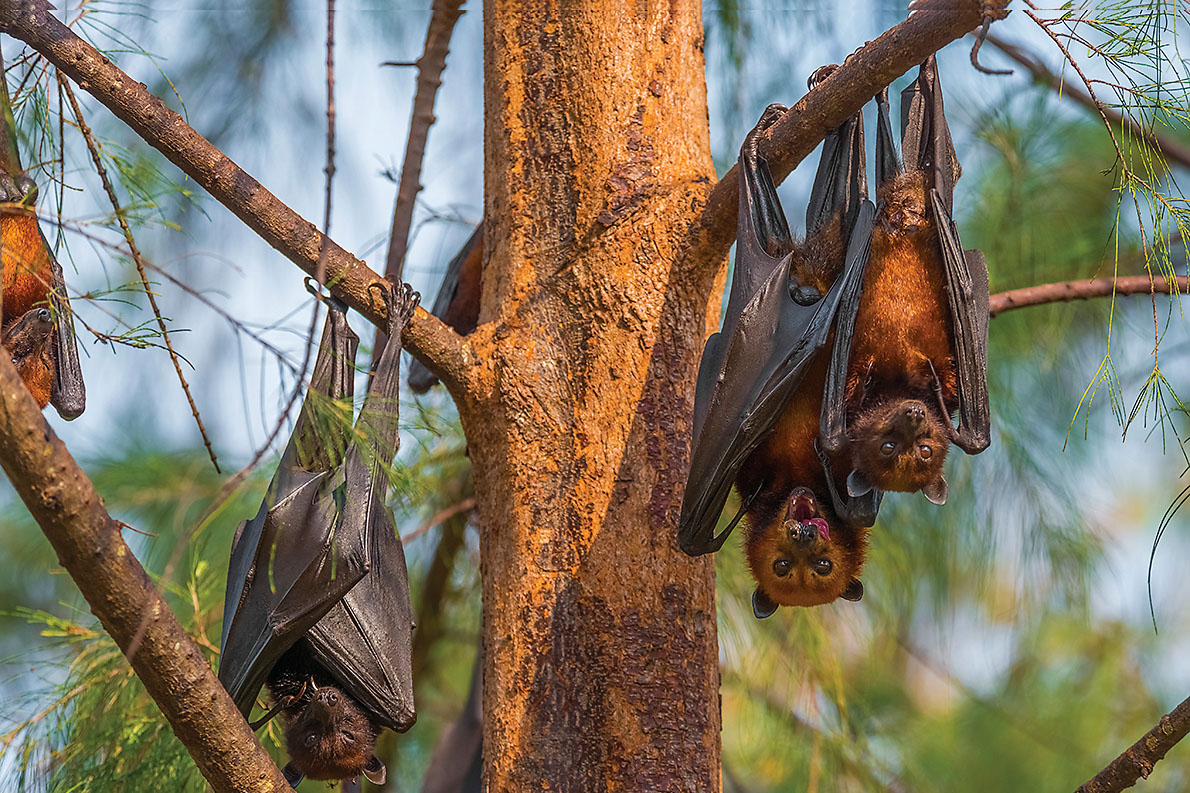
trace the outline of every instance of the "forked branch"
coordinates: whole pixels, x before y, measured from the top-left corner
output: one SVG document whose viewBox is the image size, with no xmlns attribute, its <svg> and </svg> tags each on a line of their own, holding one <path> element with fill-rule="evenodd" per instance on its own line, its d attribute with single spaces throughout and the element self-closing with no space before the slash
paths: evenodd
<svg viewBox="0 0 1190 793">
<path fill-rule="evenodd" d="M 250 227 L 253 231 L 311 276 L 319 275 L 320 251 L 324 248 L 325 281 L 332 292 L 379 327 L 387 320 L 386 290 L 382 277 L 332 240 L 325 238 L 313 225 L 282 202 L 191 127 L 178 115 L 52 15 L 45 0 L 15 0 L 0 5 L 0 30 L 30 45 L 98 100 Z M 454 389 L 465 388 L 468 351 L 462 338 L 420 307 L 403 335 L 407 348 Z"/>
<path fill-rule="evenodd" d="M 162 596 L 121 536 L 120 525 L 109 515 L 91 483 L 43 417 L 8 356 L 0 355 L 0 465 L 101 623 L 119 647 L 216 793 L 291 791 L 280 772 L 247 725 L 196 644 L 179 623 Z"/>
</svg>

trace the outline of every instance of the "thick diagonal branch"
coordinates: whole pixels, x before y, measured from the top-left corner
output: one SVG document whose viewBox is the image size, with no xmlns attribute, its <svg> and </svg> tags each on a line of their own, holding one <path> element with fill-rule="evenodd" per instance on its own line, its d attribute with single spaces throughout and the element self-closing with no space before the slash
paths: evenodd
<svg viewBox="0 0 1190 793">
<path fill-rule="evenodd" d="M 856 113 L 884 87 L 951 41 L 959 38 L 978 27 L 985 15 L 1002 16 L 1007 0 L 986 3 L 979 0 L 921 0 L 912 4 L 912 12 L 908 19 L 857 50 L 836 70 L 792 107 L 769 131 L 766 155 L 774 178 L 778 184 L 820 143 L 828 132 Z M 703 255 L 694 260 L 718 265 L 734 239 L 738 197 L 737 169 L 733 166 L 714 188 L 702 213 L 696 239 Z"/>
<path fill-rule="evenodd" d="M 1082 281 L 1071 281 L 1037 285 L 993 294 L 990 299 L 990 312 L 993 317 L 1010 310 L 1051 303 L 1090 299 L 1114 295 L 1123 296 L 1142 294 L 1171 294 L 1175 289 L 1182 294 L 1190 291 L 1190 277 L 1186 276 L 1169 279 L 1163 277 L 1151 278 L 1147 274 L 1114 278 L 1100 278 Z"/>
<path fill-rule="evenodd" d="M 107 632 L 126 655 L 134 644 L 130 664 L 213 789 L 219 793 L 291 790 L 217 679 L 203 654 L 180 624 L 120 534 L 120 525 L 109 515 L 91 483 L 47 423 L 8 357 L 0 355 L 0 465 Z"/>
<path fill-rule="evenodd" d="M 1190 732 L 1190 697 L 1160 719 L 1159 723 L 1094 777 L 1079 787 L 1075 793 L 1114 793 L 1133 786 L 1141 778 L 1148 778 L 1157 762 L 1164 758 L 1168 751 Z"/>
<path fill-rule="evenodd" d="M 50 14 L 45 0 L 25 0 L 0 4 L 0 29 L 34 48 L 72 80 L 79 84 L 269 243 L 309 275 L 317 276 L 324 239 L 315 226 L 288 207 L 191 127 L 176 113 Z M 333 241 L 326 238 L 324 260 L 326 281 L 332 292 L 379 327 L 387 320 L 386 288 L 380 275 Z M 458 394 L 466 378 L 467 349 L 460 336 L 420 308 L 403 335 L 408 348 Z"/>
</svg>

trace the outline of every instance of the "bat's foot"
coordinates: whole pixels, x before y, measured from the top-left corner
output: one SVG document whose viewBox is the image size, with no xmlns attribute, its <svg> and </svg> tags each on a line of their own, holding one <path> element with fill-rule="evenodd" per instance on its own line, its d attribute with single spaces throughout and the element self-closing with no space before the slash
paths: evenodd
<svg viewBox="0 0 1190 793">
<path fill-rule="evenodd" d="M 402 282 L 392 288 L 389 294 L 389 317 L 390 327 L 396 330 L 403 329 L 411 319 L 420 301 L 420 295 L 407 283 Z M 390 331 L 390 336 L 394 334 Z"/>
<path fill-rule="evenodd" d="M 767 106 L 754 128 L 746 136 L 741 151 L 741 156 L 753 162 L 759 157 L 759 145 L 770 127 L 774 125 L 789 110 L 786 106 L 778 103 L 774 103 Z"/>
<path fill-rule="evenodd" d="M 825 80 L 838 68 L 838 64 L 828 64 L 820 67 L 811 74 L 807 82 L 808 88 L 812 90 Z"/>
<path fill-rule="evenodd" d="M 21 204 L 30 208 L 35 205 L 37 196 L 37 185 L 29 176 L 23 174 L 16 179 L 0 169 L 0 203 L 12 203 Z"/>
</svg>

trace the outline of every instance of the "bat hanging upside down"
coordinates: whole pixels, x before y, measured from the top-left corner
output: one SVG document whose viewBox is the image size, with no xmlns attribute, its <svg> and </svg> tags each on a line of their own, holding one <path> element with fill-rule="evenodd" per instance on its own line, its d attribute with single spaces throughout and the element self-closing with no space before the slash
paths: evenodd
<svg viewBox="0 0 1190 793">
<path fill-rule="evenodd" d="M 26 386 L 42 408 L 51 402 L 62 417 L 69 420 L 81 415 L 85 407 L 85 393 L 74 333 L 74 328 L 61 267 L 51 252 L 40 230 L 37 217 L 32 208 L 36 200 L 37 189 L 32 180 L 24 176 L 17 180 L 0 171 L 0 254 L 3 264 L 2 286 L 3 294 L 0 327 L 0 342 L 11 357 Z"/>
<path fill-rule="evenodd" d="M 759 155 L 760 138 L 785 110 L 772 105 L 743 144 L 739 163 L 740 197 L 736 267 L 722 330 L 708 341 L 700 367 L 696 397 L 692 461 L 679 527 L 679 546 L 692 555 L 716 551 L 741 517 L 747 516 L 746 556 L 757 583 L 752 602 L 757 618 L 771 615 L 779 605 L 806 606 L 862 597 L 861 571 L 867 537 L 886 489 L 924 489 L 933 501 L 946 499 L 940 465 L 951 437 L 971 452 L 987 445 L 986 363 L 987 281 L 982 255 L 962 253 L 950 214 L 954 164 L 932 57 L 906 95 L 903 137 L 917 167 L 901 178 L 882 91 L 877 151 L 880 211 L 867 198 L 862 121 L 858 114 L 827 137 L 807 213 L 807 239 L 798 244 L 791 239 L 765 159 Z M 722 533 L 714 532 L 733 480 L 741 497 L 740 511 Z M 962 428 L 956 432 L 948 419 L 954 406 L 962 412 Z M 930 174 L 937 175 L 937 187 L 926 185 Z"/>
<path fill-rule="evenodd" d="M 373 753 L 375 739 L 384 727 L 404 733 L 415 721 L 411 672 L 412 615 L 404 550 L 384 501 L 387 488 L 386 466 L 399 447 L 398 404 L 401 333 L 417 305 L 417 294 L 404 285 L 388 293 L 388 338 L 354 429 L 350 419 L 357 338 L 345 321 L 346 306 L 332 299 L 310 385 L 298 421 L 257 517 L 241 524 L 233 542 L 227 585 L 219 678 L 246 717 L 264 684 L 272 693 L 273 707 L 255 726 L 280 713 L 291 761 L 283 771 L 293 786 L 304 777 L 325 780 L 365 777 L 379 785 L 385 777 L 384 765 Z"/>
</svg>

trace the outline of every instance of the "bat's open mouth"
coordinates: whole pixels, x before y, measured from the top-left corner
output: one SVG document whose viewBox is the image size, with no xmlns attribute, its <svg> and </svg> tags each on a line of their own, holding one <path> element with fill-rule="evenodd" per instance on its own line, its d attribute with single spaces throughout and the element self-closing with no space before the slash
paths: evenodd
<svg viewBox="0 0 1190 793">
<path fill-rule="evenodd" d="M 809 488 L 800 488 L 791 495 L 791 503 L 789 511 L 789 518 L 801 522 L 805 522 L 817 516 L 816 501 Z"/>
</svg>

